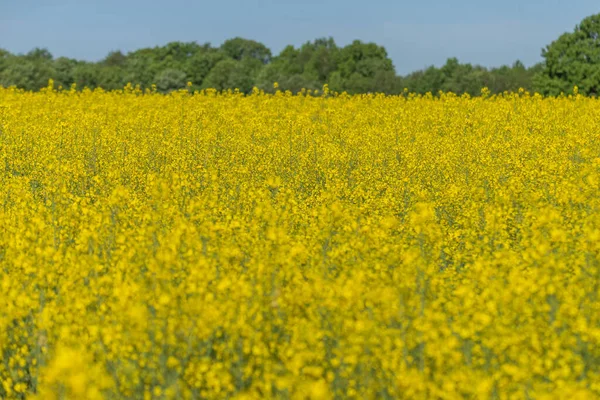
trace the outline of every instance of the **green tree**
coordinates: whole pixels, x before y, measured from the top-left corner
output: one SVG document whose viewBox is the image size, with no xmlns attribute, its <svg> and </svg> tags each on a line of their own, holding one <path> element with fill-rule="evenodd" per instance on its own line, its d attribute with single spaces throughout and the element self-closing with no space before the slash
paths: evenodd
<svg viewBox="0 0 600 400">
<path fill-rule="evenodd" d="M 243 92 L 250 92 L 254 83 L 252 74 L 249 67 L 244 62 L 229 58 L 227 58 L 217 63 L 211 70 L 204 81 L 202 85 L 203 88 L 213 88 L 218 90 L 231 89 L 238 89 Z"/>
<path fill-rule="evenodd" d="M 61 85 L 65 88 L 69 88 L 71 84 L 76 83 L 73 72 L 75 67 L 80 63 L 76 60 L 64 57 L 58 57 L 54 62 L 55 76 L 54 74 L 55 85 Z"/>
<path fill-rule="evenodd" d="M 534 86 L 536 90 L 544 94 L 557 95 L 563 92 L 572 92 L 574 85 L 578 86 L 581 93 L 588 95 L 598 95 L 600 91 L 600 13 L 583 19 L 580 24 L 576 26 L 573 32 L 563 34 L 556 40 L 542 50 L 542 55 L 545 61 L 542 72 L 537 74 L 534 80 Z"/>
<path fill-rule="evenodd" d="M 29 52 L 25 55 L 25 58 L 32 61 L 41 62 L 47 62 L 52 61 L 53 57 L 52 55 L 47 49 L 43 48 L 35 48 Z"/>
<path fill-rule="evenodd" d="M 12 55 L 11 53 L 5 50 L 0 48 L 0 76 L 1 78 L 2 74 L 3 71 L 6 67 Z"/>
<path fill-rule="evenodd" d="M 221 61 L 229 57 L 223 52 L 223 51 L 209 47 L 207 47 L 193 55 L 188 61 L 185 66 L 186 73 L 196 89 L 202 86 L 205 79 L 213 68 Z"/>
<path fill-rule="evenodd" d="M 463 65 L 455 58 L 450 58 L 441 69 L 443 77 L 443 82 L 441 85 L 441 90 L 460 94 L 465 93 L 472 95 L 478 95 L 483 87 L 488 87 L 489 73 L 486 68 L 479 66 L 474 66 L 468 63 Z"/>
<path fill-rule="evenodd" d="M 488 82 L 488 88 L 495 93 L 501 93 L 505 91 L 516 91 L 521 88 L 531 91 L 533 88 L 533 78 L 540 68 L 541 64 L 539 64 L 531 68 L 527 68 L 518 59 L 511 67 L 507 66 L 503 66 L 498 68 L 494 68 L 490 70 L 490 82 Z"/>
<path fill-rule="evenodd" d="M 339 54 L 337 70 L 330 75 L 329 83 L 332 90 L 339 91 L 346 91 L 350 93 L 378 92 L 393 93 L 398 91 L 398 86 L 393 64 L 384 48 L 373 43 L 366 43 L 356 40 L 351 44 L 342 48 Z"/>
<path fill-rule="evenodd" d="M 93 89 L 99 86 L 100 82 L 100 75 L 98 66 L 94 63 L 88 62 L 79 62 L 73 69 L 72 73 L 73 75 L 73 81 L 77 86 L 79 88 L 88 88 Z"/>
<path fill-rule="evenodd" d="M 263 64 L 267 64 L 271 59 L 271 51 L 263 44 L 252 40 L 236 37 L 237 38 L 229 39 L 222 44 L 221 49 L 223 51 L 230 57 L 237 61 L 241 61 L 246 58 L 250 58 L 258 60 Z"/>
<path fill-rule="evenodd" d="M 444 76 L 441 70 L 433 66 L 426 68 L 428 69 L 413 72 L 403 79 L 403 85 L 411 92 L 423 94 L 428 93 L 426 92 L 436 93 L 441 90 L 444 83 Z"/>
<path fill-rule="evenodd" d="M 331 73 L 337 69 L 337 61 L 339 54 L 339 49 L 332 38 L 322 38 L 304 44 L 298 50 L 292 46 L 285 47 L 278 56 L 274 58 L 270 64 L 264 67 L 257 78 L 258 86 L 268 91 L 272 90 L 274 81 L 278 83 L 281 90 L 289 90 L 296 93 L 302 89 L 315 89 L 320 88 L 329 80 Z"/>
<path fill-rule="evenodd" d="M 117 66 L 104 66 L 100 65 L 97 70 L 98 78 L 98 86 L 104 89 L 109 90 L 114 90 L 121 89 L 128 83 L 123 79 L 125 70 L 121 67 Z"/>
<path fill-rule="evenodd" d="M 180 89 L 186 87 L 187 79 L 186 74 L 182 71 L 175 69 L 167 69 L 162 71 L 157 75 L 156 79 L 156 84 L 158 89 L 163 92 L 169 92 Z"/>
<path fill-rule="evenodd" d="M 21 57 L 9 57 L 5 62 L 4 67 L 0 74 L 0 85 L 7 87 L 12 85 L 28 90 L 38 90 L 47 86 L 48 80 L 55 75 L 55 71 L 51 62 L 46 59 L 39 59 L 20 56 Z"/>
<path fill-rule="evenodd" d="M 326 83 L 332 72 L 338 69 L 338 62 L 340 51 L 332 38 L 320 38 L 310 42 L 305 43 L 300 49 L 297 60 L 301 63 L 304 77 L 308 80 L 316 82 L 321 85 Z"/>
<path fill-rule="evenodd" d="M 125 64 L 125 68 L 124 79 L 125 83 L 139 84 L 143 87 L 149 87 L 155 83 L 154 80 L 161 70 L 159 50 L 156 48 L 146 48 L 144 49 L 140 49 L 128 54 Z"/>
<path fill-rule="evenodd" d="M 121 51 L 111 51 L 100 63 L 106 66 L 117 67 L 124 67 L 128 56 L 124 55 Z"/>
</svg>

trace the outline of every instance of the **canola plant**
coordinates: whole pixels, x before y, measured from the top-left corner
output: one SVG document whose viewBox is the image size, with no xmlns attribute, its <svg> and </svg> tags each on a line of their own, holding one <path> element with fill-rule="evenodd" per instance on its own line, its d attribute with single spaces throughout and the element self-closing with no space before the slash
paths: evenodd
<svg viewBox="0 0 600 400">
<path fill-rule="evenodd" d="M 242 399 L 265 398 L 319 399 L 350 398 L 463 399 L 599 398 L 600 390 L 600 101 L 578 95 L 547 98 L 525 92 L 472 98 L 450 94 L 386 96 L 306 93 L 177 92 L 165 95 L 128 86 L 121 91 L 59 90 L 50 87 L 38 93 L 0 87 L 0 398 L 75 399 Z"/>
</svg>

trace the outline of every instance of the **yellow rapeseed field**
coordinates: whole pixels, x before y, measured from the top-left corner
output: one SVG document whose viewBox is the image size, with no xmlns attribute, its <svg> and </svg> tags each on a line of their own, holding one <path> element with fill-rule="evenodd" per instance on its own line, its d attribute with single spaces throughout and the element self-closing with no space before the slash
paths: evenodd
<svg viewBox="0 0 600 400">
<path fill-rule="evenodd" d="M 165 95 L 129 87 L 119 92 L 57 90 L 50 87 L 39 93 L 0 89 L 0 398 L 75 399 L 175 399 L 332 398 L 481 399 L 598 398 L 600 390 L 600 100 L 578 96 L 547 98 L 525 92 L 472 98 L 450 94 L 420 96 L 348 95 L 303 93 L 252 94 L 180 91 Z"/>
</svg>

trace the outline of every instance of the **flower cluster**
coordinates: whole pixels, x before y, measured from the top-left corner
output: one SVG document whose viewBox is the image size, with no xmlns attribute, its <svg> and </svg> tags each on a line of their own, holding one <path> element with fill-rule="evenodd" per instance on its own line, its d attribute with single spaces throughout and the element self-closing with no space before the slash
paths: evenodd
<svg viewBox="0 0 600 400">
<path fill-rule="evenodd" d="M 520 399 L 552 397 L 598 398 L 600 392 L 600 101 L 579 96 L 546 98 L 524 92 L 475 98 L 442 93 L 439 97 L 404 94 L 400 96 L 290 93 L 174 92 L 166 96 L 129 87 L 117 92 L 44 89 L 39 93 L 0 89 L 0 398 L 79 399 L 112 398 L 177 399 L 332 398 L 473 398 Z"/>
</svg>

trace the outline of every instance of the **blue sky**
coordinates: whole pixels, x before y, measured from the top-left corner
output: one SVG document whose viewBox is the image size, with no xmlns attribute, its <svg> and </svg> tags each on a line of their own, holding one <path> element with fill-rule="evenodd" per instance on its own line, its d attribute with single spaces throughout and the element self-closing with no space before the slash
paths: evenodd
<svg viewBox="0 0 600 400">
<path fill-rule="evenodd" d="M 489 66 L 512 64 L 517 58 L 529 66 L 541 60 L 541 49 L 565 31 L 570 31 L 586 16 L 600 12 L 599 0 L 425 0 L 413 1 L 302 0 L 224 0 L 202 1 L 171 0 L 166 2 L 133 0 L 0 0 L 0 47 L 16 53 L 24 53 L 35 47 L 46 47 L 55 55 L 98 61 L 112 50 L 130 51 L 142 47 L 161 45 L 171 41 L 194 41 L 218 45 L 228 38 L 240 36 L 264 42 L 276 54 L 287 44 L 299 45 L 314 38 L 332 36 L 340 46 L 357 39 L 376 42 L 386 48 L 398 72 L 403 74 L 432 65 L 442 65 L 448 57 L 457 57 L 460 61 Z"/>
</svg>

